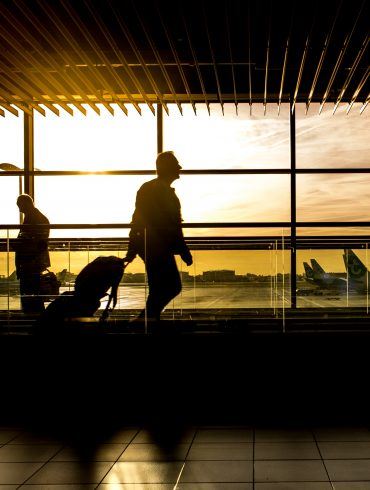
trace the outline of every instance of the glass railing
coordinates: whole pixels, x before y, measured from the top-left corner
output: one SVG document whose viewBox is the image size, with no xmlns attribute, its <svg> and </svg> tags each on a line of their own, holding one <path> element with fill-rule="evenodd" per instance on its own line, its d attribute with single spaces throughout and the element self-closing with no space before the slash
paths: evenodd
<svg viewBox="0 0 370 490">
<path fill-rule="evenodd" d="M 204 227 L 186 225 L 184 232 L 193 257 L 193 265 L 187 266 L 177 254 L 176 260 L 182 283 L 182 291 L 168 303 L 161 316 L 162 320 L 171 320 L 203 323 L 220 322 L 229 323 L 248 320 L 274 320 L 279 330 L 284 331 L 291 318 L 320 318 L 337 317 L 366 318 L 369 314 L 369 300 L 370 237 L 366 235 L 350 236 L 300 235 L 294 239 L 294 248 L 287 228 L 280 228 L 229 226 L 224 228 L 208 224 Z M 46 308 L 60 295 L 74 291 L 76 277 L 83 268 L 97 257 L 106 256 L 125 257 L 128 249 L 128 225 L 103 226 L 98 225 L 53 225 L 51 231 L 48 245 L 51 265 L 48 270 L 55 274 L 60 284 L 59 295 L 39 294 Z M 15 251 L 19 226 L 14 225 L 0 229 L 0 316 L 3 323 L 18 323 L 38 316 L 24 314 L 19 282 L 15 270 Z M 143 261 L 137 256 L 126 268 L 118 287 L 116 308 L 110 314 L 110 322 L 131 322 L 144 310 L 145 327 L 149 316 L 145 310 L 149 291 L 148 279 Z M 94 314 L 96 320 L 102 315 L 109 298 L 107 294 Z M 296 271 L 295 282 L 290 276 L 293 259 Z M 149 241 L 145 246 L 149 256 L 151 252 Z"/>
<path fill-rule="evenodd" d="M 297 307 L 301 309 L 335 310 L 341 310 L 343 314 L 349 313 L 353 315 L 369 315 L 369 284 L 370 256 L 369 249 L 370 237 L 366 235 L 351 236 L 338 234 L 337 236 L 310 236 L 300 237 L 297 243 L 298 248 L 297 253 Z"/>
<path fill-rule="evenodd" d="M 185 230 L 186 240 L 193 257 L 193 265 L 187 266 L 177 254 L 176 261 L 182 284 L 182 290 L 166 307 L 161 316 L 165 320 L 187 320 L 191 321 L 234 320 L 255 315 L 284 320 L 286 309 L 290 307 L 290 253 L 286 245 L 289 239 L 287 230 L 259 228 L 260 237 L 252 235 L 256 231 L 240 227 L 212 228 L 208 224 L 206 228 L 197 227 Z M 61 225 L 55 225 L 51 230 L 48 246 L 51 266 L 47 269 L 55 274 L 60 284 L 59 294 L 73 292 L 76 278 L 80 271 L 97 257 L 104 256 L 126 257 L 128 245 L 128 225 L 111 229 L 86 225 L 80 229 L 76 226 L 70 229 Z M 23 316 L 19 281 L 16 274 L 16 249 L 18 226 L 0 229 L 0 312 L 3 317 L 19 319 Z M 129 321 L 136 318 L 146 307 L 149 285 L 143 260 L 137 256 L 126 268 L 118 288 L 116 307 L 109 317 L 113 320 Z M 38 293 L 46 308 L 58 296 Z M 99 317 L 106 306 L 109 296 L 101 298 L 101 304 L 94 316 Z M 150 256 L 150 241 L 145 248 Z M 93 233 L 97 235 L 104 235 L 97 238 L 90 237 Z M 63 233 L 67 238 L 59 237 Z"/>
</svg>

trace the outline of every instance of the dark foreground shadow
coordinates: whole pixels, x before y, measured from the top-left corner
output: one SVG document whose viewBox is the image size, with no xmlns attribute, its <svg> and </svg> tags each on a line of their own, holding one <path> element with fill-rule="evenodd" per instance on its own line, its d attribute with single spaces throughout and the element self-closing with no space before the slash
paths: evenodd
<svg viewBox="0 0 370 490">
<path fill-rule="evenodd" d="M 148 428 L 154 439 L 164 446 L 174 444 L 188 426 L 237 425 L 348 425 L 369 424 L 370 414 L 367 390 L 369 376 L 368 351 L 369 338 L 364 335 L 317 336 L 261 335 L 257 336 L 219 335 L 186 335 L 136 336 L 108 334 L 104 336 L 83 336 L 42 339 L 30 336 L 2 337 L 0 344 L 0 366 L 2 374 L 2 401 L 0 409 L 0 424 L 20 425 L 53 433 L 57 437 L 93 442 L 109 439 L 110 435 L 128 426 Z"/>
</svg>

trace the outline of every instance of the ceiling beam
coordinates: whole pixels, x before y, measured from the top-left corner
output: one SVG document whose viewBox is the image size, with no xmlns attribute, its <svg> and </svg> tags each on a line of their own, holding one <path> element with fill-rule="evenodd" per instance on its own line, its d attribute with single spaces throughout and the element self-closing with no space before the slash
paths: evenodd
<svg viewBox="0 0 370 490">
<path fill-rule="evenodd" d="M 336 101 L 335 104 L 333 111 L 333 115 L 335 113 L 352 79 L 352 78 L 369 43 L 369 34 L 367 33 L 365 37 L 364 41 L 353 63 L 349 72 Z"/>
<path fill-rule="evenodd" d="M 180 2 L 179 6 L 181 14 L 183 24 L 186 34 L 189 46 L 197 73 L 198 79 L 201 89 L 203 95 L 203 99 L 206 105 L 209 116 L 210 114 L 210 107 L 206 90 L 202 74 L 201 73 L 200 66 L 193 43 L 191 38 L 190 33 L 184 11 L 181 2 Z"/>
<path fill-rule="evenodd" d="M 204 23 L 205 25 L 208 42 L 209 47 L 211 56 L 213 69 L 215 77 L 216 83 L 217 92 L 218 96 L 218 100 L 221 106 L 222 114 L 224 114 L 224 105 L 223 101 L 222 96 L 221 86 L 218 74 L 217 65 L 215 55 L 212 44 L 207 18 L 207 14 L 205 9 L 205 5 L 203 1 L 202 2 L 202 6 Z"/>
<path fill-rule="evenodd" d="M 117 21 L 121 30 L 121 31 L 128 41 L 133 52 L 140 64 L 141 69 L 142 68 L 156 95 L 157 99 L 168 114 L 168 108 L 165 102 L 162 97 L 161 92 L 158 87 L 137 45 L 126 24 L 121 14 L 114 7 L 111 2 L 111 0 L 107 0 L 111 7 Z"/>
<path fill-rule="evenodd" d="M 306 114 L 307 114 L 309 107 L 311 103 L 320 73 L 322 69 L 325 57 L 327 53 L 330 41 L 337 21 L 341 7 L 343 3 L 343 0 L 341 0 L 337 8 L 330 30 L 325 39 L 323 47 L 321 52 L 320 57 L 313 79 L 311 86 L 306 104 Z"/>
<path fill-rule="evenodd" d="M 167 84 L 170 91 L 173 96 L 180 113 L 183 114 L 182 110 L 181 105 L 177 98 L 175 89 L 169 76 L 165 66 L 164 65 L 160 54 L 156 46 L 154 41 L 141 17 L 140 13 L 134 1 L 130 1 L 136 14 L 140 25 L 150 46 L 151 50 L 152 50 L 161 70 L 163 76 Z"/>
<path fill-rule="evenodd" d="M 229 3 L 225 2 L 225 15 L 226 31 L 230 61 L 232 80 L 233 85 L 234 101 L 235 106 L 236 114 L 238 114 L 238 99 L 236 85 L 235 69 L 234 66 L 232 46 L 231 39 L 230 26 L 230 22 L 228 8 L 228 4 Z"/>
<path fill-rule="evenodd" d="M 369 66 L 364 75 L 360 81 L 352 96 L 346 111 L 347 115 L 349 113 L 358 96 L 360 92 L 364 86 L 366 82 L 369 77 L 370 73 L 370 68 Z"/>
<path fill-rule="evenodd" d="M 182 81 L 186 92 L 188 96 L 195 115 L 196 113 L 196 107 L 192 97 L 191 91 L 188 82 L 177 51 L 173 42 L 172 37 L 164 21 L 163 16 L 156 2 L 157 11 L 161 22 L 162 27 L 164 31 L 168 42 L 177 67 Z"/>
<path fill-rule="evenodd" d="M 325 103 L 328 97 L 338 71 L 343 59 L 346 52 L 351 39 L 354 32 L 358 23 L 361 13 L 365 4 L 366 0 L 363 0 L 352 28 L 345 38 L 343 44 L 332 72 L 331 76 L 319 107 L 319 114 L 321 113 Z"/>
<path fill-rule="evenodd" d="M 126 74 L 131 81 L 137 89 L 153 114 L 155 114 L 155 110 L 153 104 L 147 99 L 145 91 L 142 86 L 139 80 L 136 76 L 134 72 L 127 61 L 122 51 L 117 44 L 115 40 L 109 31 L 109 27 L 104 23 L 103 19 L 99 16 L 95 6 L 91 3 L 89 3 L 88 6 L 93 16 L 95 21 L 99 27 L 117 58 L 120 62 L 120 64 L 124 69 Z M 133 99 L 132 102 L 137 111 L 141 114 L 141 109 Z M 113 66 L 111 63 L 111 69 Z"/>
<path fill-rule="evenodd" d="M 8 104 L 7 102 L 0 99 L 0 106 L 2 107 L 12 114 L 17 117 L 19 116 L 19 114 L 16 108 L 12 107 L 9 102 Z"/>
</svg>

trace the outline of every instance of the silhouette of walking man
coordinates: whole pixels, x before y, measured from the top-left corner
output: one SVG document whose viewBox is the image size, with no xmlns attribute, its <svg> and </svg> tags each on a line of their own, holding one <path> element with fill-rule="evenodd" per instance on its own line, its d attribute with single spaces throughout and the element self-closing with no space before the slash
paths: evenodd
<svg viewBox="0 0 370 490">
<path fill-rule="evenodd" d="M 48 248 L 49 227 L 38 227 L 39 224 L 49 225 L 49 221 L 34 205 L 32 197 L 27 194 L 22 194 L 18 197 L 17 202 L 20 212 L 24 213 L 24 220 L 14 246 L 15 252 L 15 258 L 16 272 L 20 282 L 20 289 L 22 310 L 26 313 L 39 313 L 45 310 L 44 303 L 40 293 L 40 289 L 41 273 L 50 266 L 50 260 Z"/>
<path fill-rule="evenodd" d="M 177 267 L 174 255 L 179 254 L 184 262 L 189 266 L 193 263 L 192 256 L 185 242 L 181 225 L 181 208 L 179 200 L 171 186 L 172 182 L 180 177 L 179 172 L 181 168 L 177 159 L 171 151 L 159 153 L 156 160 L 157 178 L 143 184 L 137 193 L 135 210 L 132 219 L 129 244 L 126 261 L 131 262 L 137 254 L 142 258 L 146 266 L 149 288 L 149 292 L 146 305 L 146 313 L 148 319 L 159 321 L 161 312 L 170 301 L 180 293 L 182 287 L 180 275 Z M 145 309 L 139 314 L 139 319 L 145 319 Z"/>
</svg>

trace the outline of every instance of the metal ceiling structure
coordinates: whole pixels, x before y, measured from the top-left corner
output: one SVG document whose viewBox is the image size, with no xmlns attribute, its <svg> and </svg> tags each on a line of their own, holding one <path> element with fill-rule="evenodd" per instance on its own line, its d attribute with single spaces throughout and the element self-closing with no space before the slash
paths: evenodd
<svg viewBox="0 0 370 490">
<path fill-rule="evenodd" d="M 115 105 L 127 115 L 127 104 L 132 104 L 140 114 L 143 102 L 154 114 L 157 102 L 168 112 L 168 103 L 174 103 L 182 113 L 182 103 L 191 103 L 195 113 L 197 103 L 219 103 L 223 109 L 225 102 L 234 102 L 236 111 L 240 102 L 249 103 L 251 112 L 254 102 L 264 103 L 265 112 L 270 104 L 305 102 L 307 109 L 312 102 L 320 102 L 320 112 L 326 102 L 334 103 L 334 112 L 340 103 L 346 103 L 349 112 L 356 101 L 362 103 L 360 113 L 367 107 L 370 99 L 369 36 L 370 0 L 330 0 L 303 3 L 267 0 L 174 1 L 170 4 L 159 0 L 0 0 L 0 115 L 4 116 L 7 110 L 16 116 L 20 110 L 29 115 L 33 110 L 45 115 L 48 110 L 54 113 L 79 111 L 86 115 L 86 104 L 99 114 L 103 106 L 113 115 Z"/>
</svg>

